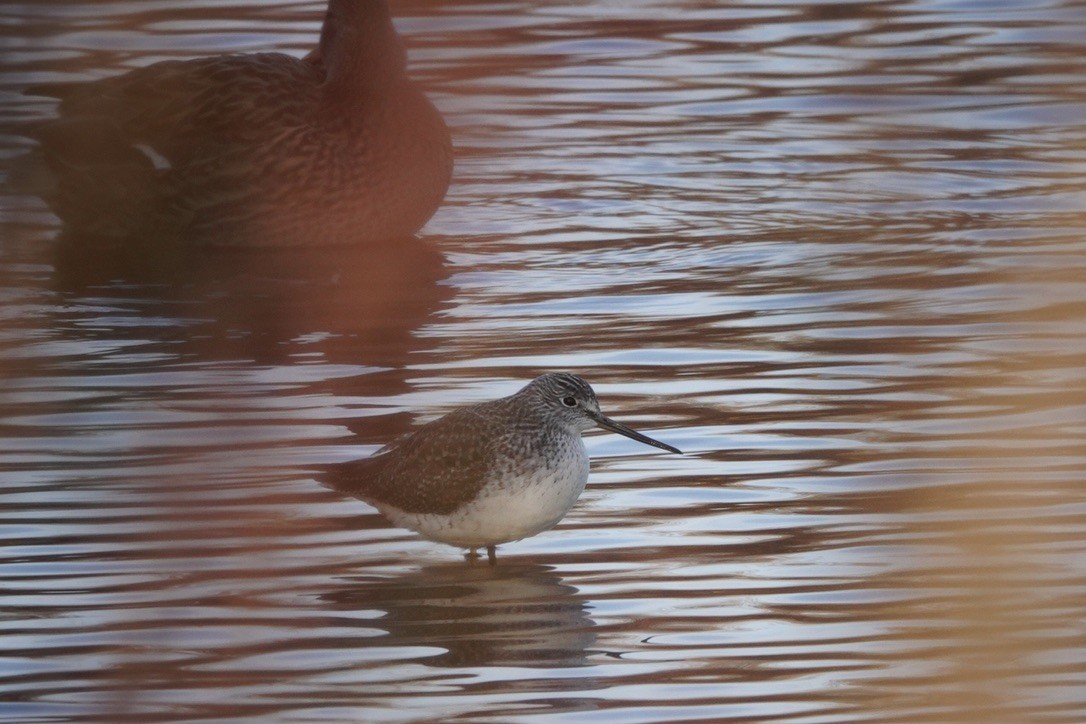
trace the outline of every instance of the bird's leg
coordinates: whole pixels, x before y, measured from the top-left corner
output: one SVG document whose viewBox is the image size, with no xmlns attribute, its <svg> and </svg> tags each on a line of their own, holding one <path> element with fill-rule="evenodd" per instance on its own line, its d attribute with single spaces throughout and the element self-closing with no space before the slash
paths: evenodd
<svg viewBox="0 0 1086 724">
<path fill-rule="evenodd" d="M 496 551 L 495 545 L 491 544 L 486 547 L 489 565 L 494 566 L 497 564 Z"/>
<path fill-rule="evenodd" d="M 478 559 L 478 553 L 477 549 L 473 548 L 469 548 L 467 552 L 464 555 L 465 558 L 470 565 L 475 565 Z"/>
</svg>

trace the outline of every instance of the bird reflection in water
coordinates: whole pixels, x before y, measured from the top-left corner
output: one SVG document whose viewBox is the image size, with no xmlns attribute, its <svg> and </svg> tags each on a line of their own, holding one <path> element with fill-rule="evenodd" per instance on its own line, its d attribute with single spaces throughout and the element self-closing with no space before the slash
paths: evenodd
<svg viewBox="0 0 1086 724">
<path fill-rule="evenodd" d="M 533 564 L 515 564 L 492 568 L 452 564 L 426 567 L 396 579 L 367 579 L 322 596 L 324 600 L 343 610 L 376 609 L 386 613 L 382 618 L 364 623 L 385 629 L 389 636 L 376 639 L 383 646 L 422 646 L 444 648 L 444 652 L 426 660 L 426 664 L 449 667 L 502 665 L 511 666 L 564 667 L 584 665 L 590 648 L 596 643 L 595 624 L 587 613 L 587 600 L 548 566 Z"/>
</svg>

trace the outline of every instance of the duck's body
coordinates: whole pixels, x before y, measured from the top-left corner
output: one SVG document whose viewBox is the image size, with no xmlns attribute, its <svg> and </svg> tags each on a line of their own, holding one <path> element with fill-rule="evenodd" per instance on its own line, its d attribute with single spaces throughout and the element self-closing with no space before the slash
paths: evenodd
<svg viewBox="0 0 1086 724">
<path fill-rule="evenodd" d="M 327 480 L 334 487 L 371 503 L 396 525 L 409 528 L 429 539 L 470 550 L 486 547 L 493 562 L 495 545 L 531 536 L 555 526 L 576 502 L 588 479 L 589 461 L 580 433 L 596 425 L 673 452 L 679 451 L 633 431 L 601 415 L 592 387 L 577 376 L 554 372 L 540 377 L 512 396 L 459 409 L 390 444 L 370 458 L 337 466 Z"/>
<path fill-rule="evenodd" d="M 51 177 L 40 193 L 71 230 L 92 237 L 125 238 L 147 234 L 174 235 L 194 243 L 228 246 L 288 246 L 345 244 L 410 235 L 423 225 L 438 207 L 448 186 L 452 165 L 449 133 L 439 113 L 406 75 L 405 56 L 384 4 L 376 0 L 331 0 L 319 49 L 303 60 L 279 53 L 231 55 L 161 63 L 93 83 L 36 87 L 29 91 L 60 97 L 60 120 L 41 124 L 31 132 L 40 141 L 39 158 Z"/>
</svg>

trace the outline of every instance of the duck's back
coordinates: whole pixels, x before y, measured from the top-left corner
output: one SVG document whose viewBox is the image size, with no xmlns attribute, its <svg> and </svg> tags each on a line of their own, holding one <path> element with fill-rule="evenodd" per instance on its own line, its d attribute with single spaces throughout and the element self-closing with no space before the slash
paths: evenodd
<svg viewBox="0 0 1086 724">
<path fill-rule="evenodd" d="M 280 53 L 217 56 L 184 61 L 165 61 L 118 76 L 84 84 L 41 85 L 28 89 L 30 93 L 60 98 L 59 116 L 66 122 L 109 122 L 131 143 L 146 144 L 171 162 L 183 163 L 194 157 L 210 155 L 212 145 L 249 143 L 272 128 L 303 124 L 316 105 L 323 76 L 320 66 Z"/>
</svg>

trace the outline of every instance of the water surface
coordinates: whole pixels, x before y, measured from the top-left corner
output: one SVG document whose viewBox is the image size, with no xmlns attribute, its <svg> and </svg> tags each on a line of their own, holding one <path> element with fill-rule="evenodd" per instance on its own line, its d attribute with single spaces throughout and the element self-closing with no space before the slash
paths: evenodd
<svg viewBox="0 0 1086 724">
<path fill-rule="evenodd" d="M 454 187 L 417 245 L 355 252 L 195 256 L 180 264 L 139 254 L 105 258 L 57 244 L 58 222 L 32 197 L 0 195 L 0 716 L 10 721 L 187 719 L 565 721 L 1080 721 L 1086 718 L 1086 499 L 1086 255 L 1085 10 L 1074 2 L 667 3 L 438 3 L 392 2 L 413 66 L 453 129 L 458 152 Z M 371 508 L 318 486 L 317 466 L 358 456 L 455 406 L 510 393 L 542 370 L 584 373 L 611 415 L 689 452 L 679 458 L 609 434 L 587 437 L 594 470 L 586 495 L 556 530 L 502 548 L 499 568 L 467 567 L 457 552 L 388 526 Z M 103 77 L 159 60 L 242 50 L 308 51 L 320 26 L 320 2 L 65 2 L 1 5 L 0 158 L 5 165 L 28 146 L 11 124 L 50 115 L 50 101 L 19 95 L 28 83 Z"/>
</svg>

